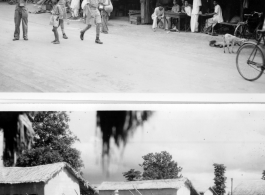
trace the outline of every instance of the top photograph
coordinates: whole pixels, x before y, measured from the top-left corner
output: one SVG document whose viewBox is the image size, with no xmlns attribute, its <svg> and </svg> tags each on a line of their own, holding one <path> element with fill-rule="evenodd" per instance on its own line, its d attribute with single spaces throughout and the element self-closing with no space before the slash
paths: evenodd
<svg viewBox="0 0 265 195">
<path fill-rule="evenodd" d="M 265 92 L 265 75 L 263 75 L 265 67 L 265 23 L 264 19 L 265 1 L 261 0 L 0 0 L 0 92 L 71 93 L 154 93 L 188 94 L 193 93 L 211 94 L 215 93 L 230 94 L 252 94 Z"/>
</svg>

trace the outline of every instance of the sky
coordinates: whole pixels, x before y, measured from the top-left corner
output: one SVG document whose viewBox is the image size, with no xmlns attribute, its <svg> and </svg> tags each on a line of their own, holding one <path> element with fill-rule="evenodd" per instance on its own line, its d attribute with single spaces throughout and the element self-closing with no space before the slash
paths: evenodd
<svg viewBox="0 0 265 195">
<path fill-rule="evenodd" d="M 227 188 L 226 191 L 230 191 L 232 177 L 234 182 L 234 187 L 242 180 L 261 179 L 261 174 L 265 167 L 265 106 L 239 106 L 219 105 L 215 106 L 209 105 L 201 105 L 197 106 L 189 105 L 182 105 L 172 109 L 172 105 L 166 108 L 151 108 L 155 111 L 151 118 L 141 127 L 137 128 L 133 134 L 131 135 L 127 144 L 124 148 L 117 148 L 112 140 L 110 165 L 108 166 L 109 175 L 102 169 L 101 148 L 101 135 L 99 129 L 96 128 L 96 113 L 94 110 L 84 111 L 85 110 L 68 112 L 70 117 L 69 129 L 81 140 L 73 145 L 74 147 L 81 151 L 81 157 L 85 166 L 83 169 L 84 177 L 92 184 L 99 184 L 103 181 L 126 181 L 121 173 L 133 169 L 143 171 L 139 165 L 143 162 L 142 156 L 151 153 L 166 151 L 170 153 L 175 161 L 183 168 L 182 175 L 190 180 L 198 191 L 206 191 L 206 189 L 213 185 L 214 171 L 213 164 L 217 163 L 226 165 Z"/>
<path fill-rule="evenodd" d="M 85 178 L 92 184 L 98 184 L 104 181 L 125 181 L 121 173 L 132 169 L 143 171 L 139 165 L 143 162 L 142 156 L 151 153 L 166 151 L 172 155 L 174 160 L 183 168 L 182 175 L 190 179 L 195 186 L 200 191 L 205 191 L 208 187 L 213 186 L 214 171 L 213 164 L 217 163 L 226 165 L 227 191 L 230 191 L 231 177 L 234 181 L 234 186 L 242 180 L 249 179 L 260 179 L 262 171 L 265 169 L 265 111 L 227 110 L 184 110 L 178 111 L 156 111 L 147 123 L 142 127 L 138 128 L 130 138 L 123 151 L 118 149 L 113 143 L 111 153 L 111 162 L 109 167 L 110 175 L 102 171 L 101 160 L 101 144 L 100 133 L 96 131 L 95 120 L 95 112 L 72 112 L 70 115 L 71 120 L 70 125 L 71 130 L 80 138 L 80 142 L 74 146 L 81 151 L 83 160 L 85 165 L 84 174 Z"/>
</svg>

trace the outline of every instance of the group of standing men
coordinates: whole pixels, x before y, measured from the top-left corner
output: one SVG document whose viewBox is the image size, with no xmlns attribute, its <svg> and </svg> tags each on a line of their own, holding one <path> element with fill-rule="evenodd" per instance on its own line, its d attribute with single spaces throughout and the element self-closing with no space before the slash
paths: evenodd
<svg viewBox="0 0 265 195">
<path fill-rule="evenodd" d="M 108 33 L 107 22 L 109 14 L 109 13 L 104 10 L 104 6 L 108 6 L 112 3 L 108 0 L 106 4 L 104 0 L 83 0 L 87 2 L 85 4 L 84 14 L 86 21 L 86 26 L 80 33 L 80 37 L 83 41 L 85 32 L 94 24 L 96 24 L 96 38 L 95 42 L 99 44 L 103 44 L 102 43 L 99 38 L 100 32 L 101 22 L 102 24 L 101 16 L 103 19 L 104 24 L 102 30 L 104 33 Z M 19 40 L 20 36 L 20 25 L 22 19 L 22 23 L 23 35 L 24 40 L 28 40 L 28 19 L 27 0 L 18 0 L 15 10 L 15 24 L 14 41 Z M 55 0 L 57 1 L 53 1 L 53 10 L 51 12 L 53 15 L 58 16 L 58 25 L 57 27 L 61 26 L 62 31 L 64 40 L 68 38 L 65 33 L 64 28 L 64 19 L 66 19 L 66 7 L 65 7 L 67 2 L 64 0 Z M 54 41 L 52 42 L 58 44 L 59 42 L 58 32 L 56 31 L 55 39 L 58 41 Z M 113 9 L 112 5 L 111 5 L 111 9 Z M 53 11 L 55 10 L 60 10 L 58 11 Z M 100 14 L 100 10 L 101 12 L 103 14 Z M 57 9 L 55 9 L 55 5 Z"/>
<path fill-rule="evenodd" d="M 198 27 L 199 25 L 198 20 L 199 16 L 201 13 L 200 8 L 202 5 L 201 0 L 193 0 L 193 4 L 191 5 L 189 4 L 187 0 L 182 0 L 181 7 L 178 1 L 180 0 L 173 0 L 173 6 L 171 10 L 172 12 L 177 13 L 186 13 L 189 18 L 190 16 L 190 26 L 191 32 L 198 32 Z M 158 23 L 160 23 L 161 22 L 163 26 L 165 25 L 165 30 L 167 30 L 172 27 L 171 26 L 171 19 L 170 17 L 166 17 L 166 24 L 163 24 L 164 22 L 164 9 L 161 5 L 157 5 L 152 15 L 153 23 L 152 27 L 154 31 L 156 31 Z M 210 13 L 209 15 L 213 15 L 213 17 L 209 19 L 206 20 L 206 28 L 208 28 L 212 27 L 218 23 L 219 23 L 223 22 L 222 11 L 221 7 L 220 6 L 217 1 L 218 0 L 214 0 L 213 3 L 215 8 L 214 9 L 214 13 Z"/>
</svg>

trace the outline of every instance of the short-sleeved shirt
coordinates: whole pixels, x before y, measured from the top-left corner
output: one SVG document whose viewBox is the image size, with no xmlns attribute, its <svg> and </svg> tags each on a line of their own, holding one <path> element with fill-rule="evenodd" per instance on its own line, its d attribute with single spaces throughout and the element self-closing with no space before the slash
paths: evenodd
<svg viewBox="0 0 265 195">
<path fill-rule="evenodd" d="M 63 11 L 60 5 L 56 4 L 55 6 L 54 4 L 52 11 L 53 11 L 53 15 L 55 15 L 59 16 L 59 19 L 63 19 Z"/>
<path fill-rule="evenodd" d="M 219 23 L 223 22 L 222 11 L 220 5 L 217 4 L 215 7 L 215 15 L 213 16 L 213 20 Z"/>
<path fill-rule="evenodd" d="M 158 6 L 157 9 L 156 7 L 153 14 L 151 15 L 155 16 L 159 17 L 157 16 L 162 16 L 163 18 L 164 14 L 164 9 L 161 10 L 161 12 Z"/>
<path fill-rule="evenodd" d="M 25 0 L 18 0 L 17 2 L 17 6 L 15 7 L 25 7 L 27 3 L 26 2 Z"/>
<path fill-rule="evenodd" d="M 185 13 L 189 16 L 191 16 L 191 14 L 192 10 L 190 6 L 189 5 L 185 7 L 184 8 Z"/>
<path fill-rule="evenodd" d="M 171 10 L 171 11 L 175 13 L 180 12 L 180 6 L 177 4 L 173 6 Z"/>
</svg>

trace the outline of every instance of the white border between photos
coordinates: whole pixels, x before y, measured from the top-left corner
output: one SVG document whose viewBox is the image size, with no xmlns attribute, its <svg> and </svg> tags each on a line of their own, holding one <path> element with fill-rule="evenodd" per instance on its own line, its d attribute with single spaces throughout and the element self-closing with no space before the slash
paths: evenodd
<svg viewBox="0 0 265 195">
<path fill-rule="evenodd" d="M 126 103 L 127 104 L 147 104 L 145 103 L 154 104 L 174 104 L 185 103 L 189 104 L 198 103 L 241 103 L 250 104 L 261 103 L 265 103 L 265 94 L 220 94 L 216 93 L 212 94 L 183 94 L 161 93 L 141 94 L 143 93 L 123 93 L 117 94 L 109 93 L 111 94 L 101 93 L 94 94 L 82 93 L 1 93 L 0 98 L 0 104 L 21 103 L 31 103 L 29 104 L 40 103 L 44 104 L 46 103 L 50 104 L 59 103 L 87 103 L 120 104 Z"/>
<path fill-rule="evenodd" d="M 181 112 L 190 111 L 195 111 L 193 112 L 202 111 L 214 111 L 218 112 L 227 111 L 260 111 L 265 112 L 265 104 L 117 104 L 75 104 L 66 104 L 60 103 L 62 104 L 2 104 L 0 107 L 0 111 L 76 111 L 85 112 L 103 110 L 109 111 L 110 110 L 136 110 L 165 111 L 171 112 L 177 111 Z"/>
</svg>

